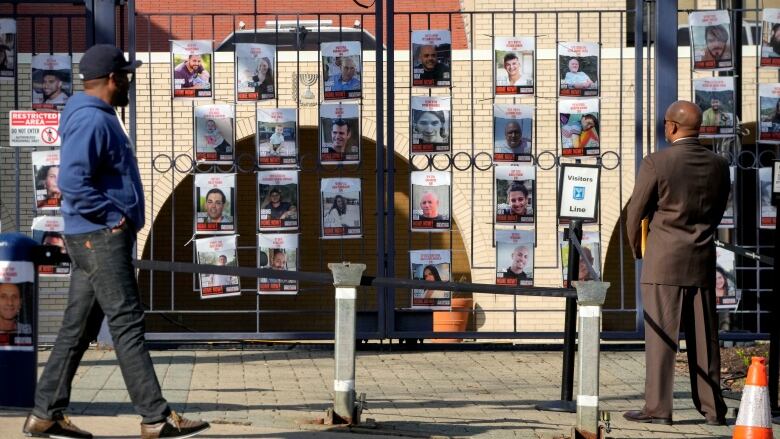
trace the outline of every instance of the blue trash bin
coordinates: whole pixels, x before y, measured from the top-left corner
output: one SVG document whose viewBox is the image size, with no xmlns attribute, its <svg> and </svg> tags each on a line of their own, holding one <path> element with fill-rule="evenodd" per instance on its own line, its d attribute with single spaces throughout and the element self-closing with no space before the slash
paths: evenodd
<svg viewBox="0 0 780 439">
<path fill-rule="evenodd" d="M 1 233 L 0 238 L 0 407 L 33 408 L 37 373 L 37 321 L 38 309 L 37 270 L 34 262 L 39 251 L 39 246 L 35 241 L 20 233 Z"/>
</svg>

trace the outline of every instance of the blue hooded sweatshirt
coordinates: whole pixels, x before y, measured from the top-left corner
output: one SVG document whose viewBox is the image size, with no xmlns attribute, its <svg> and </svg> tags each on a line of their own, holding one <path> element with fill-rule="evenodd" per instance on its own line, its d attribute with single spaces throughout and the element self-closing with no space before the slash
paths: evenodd
<svg viewBox="0 0 780 439">
<path fill-rule="evenodd" d="M 143 189 L 136 159 L 132 150 L 130 140 L 113 107 L 98 98 L 83 93 L 79 93 L 69 98 L 62 115 L 60 130 L 62 141 L 58 185 L 62 194 L 62 212 L 64 219 L 66 235 L 85 233 L 117 226 L 123 217 L 137 232 L 145 225 Z"/>
</svg>

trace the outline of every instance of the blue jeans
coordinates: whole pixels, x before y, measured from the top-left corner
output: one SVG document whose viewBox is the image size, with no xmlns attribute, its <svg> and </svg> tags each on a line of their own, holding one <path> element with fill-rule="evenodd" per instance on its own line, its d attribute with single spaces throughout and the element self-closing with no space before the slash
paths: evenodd
<svg viewBox="0 0 780 439">
<path fill-rule="evenodd" d="M 121 371 L 132 402 L 136 410 L 143 418 L 144 423 L 161 422 L 170 412 L 167 402 L 163 397 L 145 342 L 144 312 L 141 303 L 132 260 L 135 233 L 128 225 L 115 230 L 105 229 L 83 234 L 65 235 L 66 246 L 72 261 L 72 271 L 68 302 L 61 328 L 50 357 L 38 383 L 33 414 L 44 419 L 52 419 L 67 408 L 70 400 L 72 381 L 81 359 L 90 342 L 96 339 L 104 316 L 106 316 Z"/>
</svg>

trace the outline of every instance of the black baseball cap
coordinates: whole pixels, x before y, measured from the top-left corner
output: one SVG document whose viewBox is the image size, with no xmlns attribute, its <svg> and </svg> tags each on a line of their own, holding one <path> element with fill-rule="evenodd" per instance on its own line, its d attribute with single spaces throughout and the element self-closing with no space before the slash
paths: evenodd
<svg viewBox="0 0 780 439">
<path fill-rule="evenodd" d="M 108 76 L 110 73 L 122 71 L 132 72 L 143 63 L 139 59 L 132 62 L 127 61 L 122 51 L 114 45 L 106 44 L 99 44 L 91 47 L 84 54 L 79 64 L 81 76 L 85 80 L 90 80 Z"/>
</svg>

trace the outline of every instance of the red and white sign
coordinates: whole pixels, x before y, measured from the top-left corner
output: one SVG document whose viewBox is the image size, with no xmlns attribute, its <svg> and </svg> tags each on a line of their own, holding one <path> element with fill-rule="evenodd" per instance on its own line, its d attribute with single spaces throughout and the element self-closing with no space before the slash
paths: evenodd
<svg viewBox="0 0 780 439">
<path fill-rule="evenodd" d="M 10 117 L 9 134 L 10 146 L 17 147 L 56 146 L 60 146 L 60 137 L 59 132 L 60 112 L 14 111 L 10 111 Z"/>
</svg>

